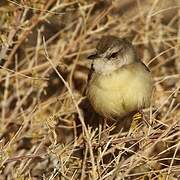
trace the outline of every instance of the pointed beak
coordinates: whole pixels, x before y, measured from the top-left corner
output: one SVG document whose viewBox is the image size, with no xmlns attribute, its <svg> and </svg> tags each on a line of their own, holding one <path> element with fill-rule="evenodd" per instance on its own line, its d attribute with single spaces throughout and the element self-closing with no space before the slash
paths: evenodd
<svg viewBox="0 0 180 180">
<path fill-rule="evenodd" d="M 99 57 L 97 53 L 95 54 L 89 55 L 87 58 L 87 59 L 92 60 L 93 60 Z"/>
</svg>

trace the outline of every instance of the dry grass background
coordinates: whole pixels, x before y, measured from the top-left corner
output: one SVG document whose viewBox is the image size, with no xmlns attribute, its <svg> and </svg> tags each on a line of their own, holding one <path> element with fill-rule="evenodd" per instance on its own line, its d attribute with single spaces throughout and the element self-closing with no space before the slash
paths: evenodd
<svg viewBox="0 0 180 180">
<path fill-rule="evenodd" d="M 41 0 L 21 0 L 17 1 L 3 0 L 0 3 L 0 39 L 1 43 L 0 54 L 0 179 L 99 179 L 180 179 L 180 45 L 180 0 L 117 0 L 112 1 L 56 0 L 45 1 Z M 109 135 L 105 142 L 100 141 L 101 127 L 93 128 L 84 122 L 92 119 L 90 115 L 83 117 L 81 108 L 77 106 L 82 100 L 88 72 L 89 64 L 86 58 L 93 51 L 98 39 L 107 34 L 128 38 L 136 47 L 142 60 L 150 67 L 154 80 L 155 91 L 153 95 L 151 107 L 146 110 L 146 118 L 153 126 L 149 126 L 141 121 L 137 123 L 127 132 L 121 132 Z"/>
</svg>

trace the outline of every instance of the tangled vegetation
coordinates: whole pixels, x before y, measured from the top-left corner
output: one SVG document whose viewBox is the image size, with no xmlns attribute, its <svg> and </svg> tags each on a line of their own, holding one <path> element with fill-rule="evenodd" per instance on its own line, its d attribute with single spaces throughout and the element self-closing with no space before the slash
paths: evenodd
<svg viewBox="0 0 180 180">
<path fill-rule="evenodd" d="M 0 21 L 0 143 L 0 179 L 109 179 L 180 179 L 180 0 L 174 0 L 86 0 L 28 0 L 1 0 L 0 5 L 1 16 Z M 103 132 L 99 121 L 99 117 L 83 109 L 79 104 L 83 101 L 89 67 L 87 56 L 93 52 L 97 41 L 104 35 L 114 35 L 120 37 L 125 37 L 132 41 L 144 63 L 150 68 L 154 81 L 154 91 L 150 108 L 144 110 L 145 118 L 151 126 L 143 121 L 133 122 L 128 132 L 122 132 L 110 133 L 115 126 L 114 124 L 106 129 L 109 136 L 102 141 L 101 137 Z"/>
</svg>

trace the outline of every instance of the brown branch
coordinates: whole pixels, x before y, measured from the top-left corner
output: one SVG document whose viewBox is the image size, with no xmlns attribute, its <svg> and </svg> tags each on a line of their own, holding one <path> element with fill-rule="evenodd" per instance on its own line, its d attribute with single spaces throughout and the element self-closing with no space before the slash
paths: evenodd
<svg viewBox="0 0 180 180">
<path fill-rule="evenodd" d="M 56 0 L 50 0 L 43 9 L 43 11 L 41 11 L 39 15 L 36 15 L 32 17 L 29 23 L 30 25 L 28 29 L 28 30 L 22 32 L 22 34 L 19 40 L 18 41 L 18 42 L 13 48 L 7 59 L 6 63 L 5 63 L 4 67 L 8 67 L 11 63 L 13 57 L 20 46 L 26 39 L 29 34 L 30 34 L 34 27 L 35 28 L 43 19 L 41 17 L 45 12 Z"/>
</svg>

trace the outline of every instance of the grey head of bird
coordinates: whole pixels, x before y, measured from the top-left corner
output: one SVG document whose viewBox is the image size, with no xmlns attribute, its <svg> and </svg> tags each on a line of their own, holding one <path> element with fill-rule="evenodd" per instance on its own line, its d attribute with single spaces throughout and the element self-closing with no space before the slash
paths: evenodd
<svg viewBox="0 0 180 180">
<path fill-rule="evenodd" d="M 88 59 L 92 59 L 93 60 L 92 65 L 93 63 L 93 69 L 98 73 L 109 73 L 125 65 L 126 65 L 139 61 L 137 54 L 133 46 L 130 42 L 123 38 L 116 38 L 118 37 L 107 35 L 109 36 L 103 36 L 99 41 L 96 47 L 96 51 L 95 54 L 89 56 Z"/>
</svg>

